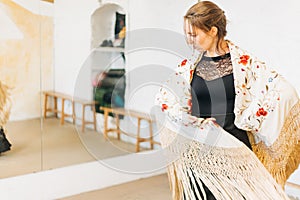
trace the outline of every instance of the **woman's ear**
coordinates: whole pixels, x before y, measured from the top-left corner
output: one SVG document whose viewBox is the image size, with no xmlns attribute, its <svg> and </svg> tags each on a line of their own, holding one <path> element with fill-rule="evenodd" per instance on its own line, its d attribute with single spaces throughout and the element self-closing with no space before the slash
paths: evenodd
<svg viewBox="0 0 300 200">
<path fill-rule="evenodd" d="M 209 32 L 210 35 L 213 36 L 217 36 L 218 32 L 218 28 L 214 26 L 212 26 L 210 31 Z"/>
</svg>

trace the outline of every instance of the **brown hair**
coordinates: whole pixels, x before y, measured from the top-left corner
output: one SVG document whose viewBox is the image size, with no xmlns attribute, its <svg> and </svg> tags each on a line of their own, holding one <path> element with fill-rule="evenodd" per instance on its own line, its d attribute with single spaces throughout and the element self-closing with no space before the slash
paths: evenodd
<svg viewBox="0 0 300 200">
<path fill-rule="evenodd" d="M 189 9 L 184 17 L 184 19 L 188 20 L 188 21 L 192 27 L 196 27 L 206 32 L 210 31 L 213 26 L 217 28 L 218 29 L 217 36 L 217 51 L 220 52 L 220 44 L 222 40 L 223 40 L 227 33 L 226 27 L 227 23 L 226 17 L 223 10 L 220 8 L 215 4 L 209 1 L 201 1 L 195 4 Z"/>
</svg>

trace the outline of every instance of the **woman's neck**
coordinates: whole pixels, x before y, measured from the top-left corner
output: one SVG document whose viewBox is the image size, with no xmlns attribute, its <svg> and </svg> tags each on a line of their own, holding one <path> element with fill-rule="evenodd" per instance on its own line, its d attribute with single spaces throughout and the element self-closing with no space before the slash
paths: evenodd
<svg viewBox="0 0 300 200">
<path fill-rule="evenodd" d="M 229 49 L 226 41 L 224 39 L 218 44 L 215 43 L 211 48 L 206 51 L 206 55 L 209 57 L 214 57 L 218 56 L 223 55 L 229 52 Z M 220 47 L 218 48 L 217 49 L 217 44 Z"/>
</svg>

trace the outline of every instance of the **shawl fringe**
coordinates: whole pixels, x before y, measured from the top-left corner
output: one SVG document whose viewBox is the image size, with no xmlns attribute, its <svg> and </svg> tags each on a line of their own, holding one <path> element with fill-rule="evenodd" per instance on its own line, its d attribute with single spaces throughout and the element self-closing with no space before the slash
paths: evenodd
<svg viewBox="0 0 300 200">
<path fill-rule="evenodd" d="M 9 118 L 11 106 L 11 102 L 9 96 L 9 90 L 8 86 L 7 86 L 0 81 L 0 125 L 1 127 L 4 126 Z"/>
<path fill-rule="evenodd" d="M 278 199 L 289 199 L 281 187 L 268 172 L 257 157 L 244 144 L 240 147 L 230 148 L 225 148 L 206 145 L 194 140 L 189 140 L 180 135 L 175 136 L 175 132 L 171 131 L 170 129 L 164 128 L 160 134 L 163 147 L 171 153 L 178 154 L 177 159 L 172 161 L 168 167 L 168 173 L 173 199 L 178 200 L 187 199 L 191 200 L 206 199 L 203 184 L 207 186 L 213 194 L 217 200 L 238 199 L 244 199 L 248 200 L 259 199 L 271 200 Z"/>
<path fill-rule="evenodd" d="M 298 101 L 289 112 L 282 128 L 279 136 L 275 142 L 271 146 L 267 146 L 262 142 L 255 144 L 253 136 L 250 132 L 248 134 L 252 146 L 253 151 L 266 168 L 277 182 L 283 187 L 289 177 L 298 167 L 300 163 L 300 108 L 300 101 Z"/>
</svg>

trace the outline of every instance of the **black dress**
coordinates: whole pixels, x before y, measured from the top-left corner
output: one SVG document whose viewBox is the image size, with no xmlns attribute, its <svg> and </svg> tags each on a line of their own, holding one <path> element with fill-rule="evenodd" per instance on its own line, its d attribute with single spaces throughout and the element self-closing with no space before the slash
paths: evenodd
<svg viewBox="0 0 300 200">
<path fill-rule="evenodd" d="M 191 84 L 192 94 L 192 115 L 203 118 L 208 118 L 212 117 L 216 119 L 217 123 L 225 130 L 244 143 L 248 147 L 251 149 L 251 146 L 246 131 L 237 128 L 234 124 L 235 115 L 234 114 L 235 91 L 231 58 L 230 57 L 230 53 L 224 54 L 226 55 L 215 57 L 209 57 L 203 56 L 200 61 L 197 65 L 195 70 Z M 207 199 L 211 200 L 215 199 L 215 198 L 208 188 L 203 185 L 206 193 Z M 201 193 L 199 186 L 197 184 L 197 190 Z"/>
</svg>

